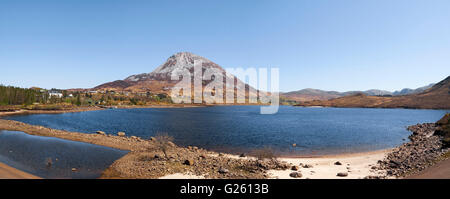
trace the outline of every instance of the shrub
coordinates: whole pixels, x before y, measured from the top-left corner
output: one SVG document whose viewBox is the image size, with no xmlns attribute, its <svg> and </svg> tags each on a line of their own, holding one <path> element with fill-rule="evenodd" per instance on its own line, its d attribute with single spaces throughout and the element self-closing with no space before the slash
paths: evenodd
<svg viewBox="0 0 450 199">
<path fill-rule="evenodd" d="M 265 148 L 257 149 L 254 150 L 249 154 L 255 157 L 259 160 L 272 159 L 276 159 L 276 155 L 273 149 L 269 147 L 263 147 Z"/>
<path fill-rule="evenodd" d="M 158 133 L 154 138 L 154 140 L 156 148 L 164 153 L 164 157 L 167 158 L 167 152 L 170 148 L 172 146 L 171 143 L 173 142 L 174 138 L 170 136 L 166 133 Z"/>
</svg>

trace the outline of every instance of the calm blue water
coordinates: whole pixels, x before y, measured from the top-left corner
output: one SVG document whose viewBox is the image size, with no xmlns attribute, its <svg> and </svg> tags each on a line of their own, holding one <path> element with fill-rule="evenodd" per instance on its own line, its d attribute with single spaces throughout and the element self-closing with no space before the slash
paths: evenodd
<svg viewBox="0 0 450 199">
<path fill-rule="evenodd" d="M 177 144 L 184 146 L 190 145 L 223 152 L 247 152 L 257 148 L 270 147 L 276 150 L 282 155 L 317 155 L 367 151 L 394 147 L 406 141 L 410 133 L 405 128 L 409 125 L 427 122 L 434 122 L 441 118 L 447 111 L 443 110 L 380 109 L 352 108 L 308 108 L 285 106 L 281 106 L 279 112 L 273 115 L 259 115 L 259 106 L 217 106 L 213 107 L 193 108 L 133 109 L 116 109 L 76 113 L 11 116 L 10 119 L 32 124 L 71 131 L 90 133 L 100 130 L 113 134 L 122 131 L 132 135 L 148 138 L 159 132 L 165 132 L 174 137 Z M 297 147 L 292 147 L 293 143 L 297 143 Z"/>
<path fill-rule="evenodd" d="M 126 151 L 85 143 L 72 141 L 56 138 L 29 135 L 22 132 L 10 131 L 0 131 L 0 162 L 5 163 L 11 166 L 43 178 L 96 178 L 100 177 L 101 173 L 115 161 L 127 153 Z M 72 172 L 72 168 L 77 168 L 76 172 Z M 46 164 L 51 161 L 51 165 Z"/>
</svg>

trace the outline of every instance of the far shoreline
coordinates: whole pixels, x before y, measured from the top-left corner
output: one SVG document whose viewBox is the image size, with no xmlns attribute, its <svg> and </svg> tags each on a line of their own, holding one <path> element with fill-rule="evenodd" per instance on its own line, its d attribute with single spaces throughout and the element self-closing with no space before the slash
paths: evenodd
<svg viewBox="0 0 450 199">
<path fill-rule="evenodd" d="M 175 104 L 173 105 L 148 105 L 142 106 L 138 105 L 134 106 L 127 106 L 129 105 L 123 106 L 86 106 L 76 107 L 68 109 L 54 110 L 32 110 L 22 109 L 14 111 L 0 111 L 0 118 L 9 116 L 18 115 L 44 114 L 55 114 L 72 113 L 103 110 L 114 109 L 138 109 L 165 108 L 187 108 L 208 107 L 204 105 L 181 105 Z"/>
</svg>

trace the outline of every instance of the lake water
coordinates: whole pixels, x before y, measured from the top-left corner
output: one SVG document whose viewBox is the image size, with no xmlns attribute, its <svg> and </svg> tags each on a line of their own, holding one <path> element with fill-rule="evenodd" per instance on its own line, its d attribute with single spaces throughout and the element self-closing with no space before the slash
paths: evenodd
<svg viewBox="0 0 450 199">
<path fill-rule="evenodd" d="M 57 138 L 28 135 L 22 132 L 10 131 L 0 131 L 0 162 L 5 163 L 15 168 L 43 178 L 96 178 L 100 177 L 101 173 L 115 161 L 127 153 L 127 151 L 124 151 L 96 145 L 72 141 L 65 140 Z M 76 168 L 75 172 L 71 169 Z"/>
<path fill-rule="evenodd" d="M 212 107 L 188 108 L 121 109 L 114 109 L 76 113 L 54 114 L 20 115 L 7 118 L 31 124 L 70 131 L 90 133 L 100 130 L 112 134 L 123 131 L 129 136 L 133 135 L 147 138 L 161 132 L 166 133 L 174 137 L 177 144 L 183 146 L 191 145 L 222 152 L 230 152 L 235 153 L 248 152 L 256 148 L 269 147 L 275 150 L 281 155 L 319 155 L 369 151 L 394 147 L 406 142 L 410 133 L 406 130 L 406 126 L 427 122 L 434 122 L 441 118 L 448 111 L 444 110 L 383 109 L 351 108 L 308 108 L 285 106 L 281 106 L 279 112 L 273 115 L 259 115 L 260 106 L 216 106 Z M 292 143 L 296 143 L 297 147 L 293 147 Z"/>
</svg>

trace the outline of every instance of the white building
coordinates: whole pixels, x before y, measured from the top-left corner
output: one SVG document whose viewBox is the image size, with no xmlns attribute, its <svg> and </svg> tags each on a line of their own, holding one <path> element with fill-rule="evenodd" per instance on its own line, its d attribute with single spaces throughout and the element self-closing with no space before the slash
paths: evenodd
<svg viewBox="0 0 450 199">
<path fill-rule="evenodd" d="M 62 98 L 63 96 L 62 92 L 57 90 L 50 90 L 49 93 L 50 98 L 51 97 L 55 97 Z"/>
</svg>

